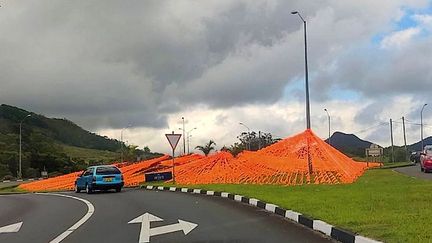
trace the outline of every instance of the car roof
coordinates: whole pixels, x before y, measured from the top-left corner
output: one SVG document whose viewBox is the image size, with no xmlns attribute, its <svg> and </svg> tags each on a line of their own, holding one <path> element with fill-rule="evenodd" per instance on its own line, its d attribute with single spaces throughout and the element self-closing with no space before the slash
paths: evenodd
<svg viewBox="0 0 432 243">
<path fill-rule="evenodd" d="M 116 166 L 112 165 L 99 165 L 95 166 L 91 166 L 87 168 L 93 168 L 108 167 L 113 167 L 118 168 Z"/>
</svg>

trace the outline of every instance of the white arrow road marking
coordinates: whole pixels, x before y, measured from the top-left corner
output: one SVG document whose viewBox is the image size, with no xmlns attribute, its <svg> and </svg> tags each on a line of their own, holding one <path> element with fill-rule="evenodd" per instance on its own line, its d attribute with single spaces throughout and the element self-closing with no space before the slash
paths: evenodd
<svg viewBox="0 0 432 243">
<path fill-rule="evenodd" d="M 60 194 L 50 193 L 37 193 L 35 194 L 44 195 L 50 195 L 64 197 L 71 198 L 83 202 L 87 205 L 88 209 L 87 213 L 78 221 L 68 229 L 66 231 L 59 235 L 54 239 L 49 242 L 51 243 L 58 243 L 62 241 L 63 240 L 75 230 L 81 226 L 83 224 L 91 217 L 95 210 L 94 206 L 88 201 L 84 199 L 72 196 Z"/>
<path fill-rule="evenodd" d="M 24 222 L 21 222 L 13 224 L 6 226 L 4 226 L 0 228 L 0 233 L 14 233 L 19 231 L 23 223 Z"/>
<path fill-rule="evenodd" d="M 150 235 L 152 236 L 164 234 L 173 232 L 180 231 L 182 230 L 184 233 L 186 235 L 196 227 L 198 226 L 197 224 L 185 221 L 179 219 L 178 222 L 179 223 L 164 226 L 153 228 L 150 229 Z"/>
<path fill-rule="evenodd" d="M 141 223 L 141 228 L 139 240 L 139 243 L 145 243 L 150 242 L 150 236 L 160 235 L 163 234 L 170 233 L 178 231 L 183 231 L 185 235 L 186 235 L 199 225 L 196 224 L 178 219 L 178 223 L 154 228 L 150 228 L 150 222 L 163 221 L 163 219 L 148 213 L 146 213 L 128 222 L 128 224 Z"/>
<path fill-rule="evenodd" d="M 139 240 L 139 243 L 142 243 L 149 242 L 150 236 L 150 222 L 163 221 L 163 219 L 148 213 L 146 213 L 134 219 L 127 223 L 130 224 L 139 223 L 141 224 L 141 228 Z"/>
</svg>

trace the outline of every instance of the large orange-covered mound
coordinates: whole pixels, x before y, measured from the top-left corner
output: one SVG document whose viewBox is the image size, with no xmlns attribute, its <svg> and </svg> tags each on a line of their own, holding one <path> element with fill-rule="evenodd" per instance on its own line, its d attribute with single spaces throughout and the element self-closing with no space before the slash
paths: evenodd
<svg viewBox="0 0 432 243">
<path fill-rule="evenodd" d="M 176 175 L 176 181 L 181 184 L 237 183 L 262 184 L 272 184 L 295 185 L 313 183 L 319 184 L 324 183 L 329 184 L 350 183 L 356 180 L 364 171 L 368 166 L 364 163 L 354 161 L 320 139 L 311 130 L 307 130 L 302 133 L 286 139 L 256 152 L 245 152 L 234 158 L 228 152 L 221 152 L 216 154 L 178 167 Z M 308 160 L 308 150 L 312 164 L 312 173 L 309 173 Z M 377 166 L 380 164 L 370 162 L 369 166 Z"/>
<path fill-rule="evenodd" d="M 313 183 L 322 184 L 353 183 L 367 168 L 366 163 L 356 162 L 343 154 L 317 137 L 310 129 L 301 133 L 283 140 L 277 143 L 256 152 L 245 151 L 236 158 L 227 152 L 219 152 L 207 157 L 197 154 L 193 154 L 175 158 L 176 170 L 176 182 L 180 184 L 197 184 L 228 183 L 239 184 L 243 183 L 252 184 L 269 184 L 296 185 Z M 161 157 L 136 163 L 122 163 L 116 164 L 124 174 L 125 186 L 135 186 L 145 181 L 145 173 L 168 171 L 172 170 L 172 159 L 166 155 Z M 76 172 L 70 174 L 20 185 L 20 188 L 31 191 L 69 190 L 73 189 L 75 179 L 82 172 Z M 308 150 L 312 164 L 312 173 L 309 173 L 308 160 Z M 379 166 L 379 163 L 369 163 L 369 167 Z"/>
<path fill-rule="evenodd" d="M 140 183 L 144 182 L 144 174 L 148 172 L 154 171 L 163 168 L 167 168 L 172 165 L 172 161 L 168 155 L 164 155 L 164 156 L 157 158 L 143 161 L 135 163 L 118 163 L 116 164 L 122 172 L 124 176 L 125 186 L 136 186 Z M 19 185 L 19 188 L 30 191 L 45 191 L 68 190 L 72 190 L 74 187 L 74 183 L 78 175 L 83 172 L 75 172 L 72 173 L 47 179 L 28 183 Z M 184 156 L 175 159 L 176 166 L 177 165 L 183 164 L 204 157 L 201 155 L 194 154 L 190 155 Z"/>
</svg>

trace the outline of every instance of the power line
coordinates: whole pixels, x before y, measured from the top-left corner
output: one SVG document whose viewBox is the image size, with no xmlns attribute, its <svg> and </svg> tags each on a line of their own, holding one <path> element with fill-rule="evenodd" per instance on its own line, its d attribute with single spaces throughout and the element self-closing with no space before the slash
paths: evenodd
<svg viewBox="0 0 432 243">
<path fill-rule="evenodd" d="M 389 123 L 387 122 L 381 122 L 377 124 L 366 128 L 352 133 L 355 134 L 363 133 L 372 129 L 380 126 L 386 125 Z"/>
</svg>

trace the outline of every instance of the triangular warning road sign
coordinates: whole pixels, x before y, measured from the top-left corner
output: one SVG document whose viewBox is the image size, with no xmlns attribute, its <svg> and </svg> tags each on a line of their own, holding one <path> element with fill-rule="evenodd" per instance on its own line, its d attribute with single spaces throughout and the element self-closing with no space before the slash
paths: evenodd
<svg viewBox="0 0 432 243">
<path fill-rule="evenodd" d="M 173 134 L 165 134 L 165 135 L 167 138 L 173 150 L 175 150 L 176 147 L 179 141 L 181 136 L 182 136 L 181 134 L 177 134 L 171 133 Z"/>
</svg>

